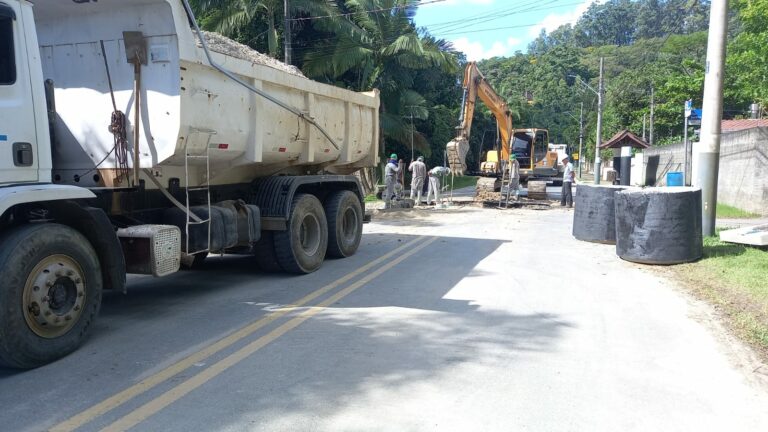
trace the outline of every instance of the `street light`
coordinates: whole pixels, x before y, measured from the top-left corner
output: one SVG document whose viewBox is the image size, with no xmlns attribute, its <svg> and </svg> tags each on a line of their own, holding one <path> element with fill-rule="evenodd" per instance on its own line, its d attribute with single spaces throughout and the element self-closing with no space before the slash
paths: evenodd
<svg viewBox="0 0 768 432">
<path fill-rule="evenodd" d="M 590 86 L 577 75 L 568 75 L 571 77 L 575 77 L 583 87 L 588 89 L 597 95 L 598 99 L 597 127 L 596 136 L 595 166 L 594 173 L 594 184 L 600 184 L 600 170 L 601 164 L 600 153 L 602 126 L 603 96 L 604 91 L 603 70 L 604 72 L 603 59 L 601 56 L 600 60 L 599 79 L 599 85 L 598 90 L 596 90 Z"/>
</svg>

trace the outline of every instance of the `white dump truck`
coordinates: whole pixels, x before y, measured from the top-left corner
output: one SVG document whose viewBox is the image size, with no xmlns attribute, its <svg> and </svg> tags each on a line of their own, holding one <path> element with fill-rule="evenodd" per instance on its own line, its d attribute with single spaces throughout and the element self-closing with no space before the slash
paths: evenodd
<svg viewBox="0 0 768 432">
<path fill-rule="evenodd" d="M 0 0 L 0 327 L 0 366 L 31 368 L 51 362 L 77 349 L 88 335 L 99 310 L 103 290 L 125 291 L 127 273 L 163 276 L 202 261 L 208 253 L 250 253 L 263 269 L 306 274 L 319 268 L 326 256 L 345 257 L 355 253 L 361 239 L 364 196 L 354 171 L 377 164 L 379 92 L 358 93 L 308 80 L 294 69 L 235 46 L 229 51 L 210 48 L 185 0 Z"/>
</svg>

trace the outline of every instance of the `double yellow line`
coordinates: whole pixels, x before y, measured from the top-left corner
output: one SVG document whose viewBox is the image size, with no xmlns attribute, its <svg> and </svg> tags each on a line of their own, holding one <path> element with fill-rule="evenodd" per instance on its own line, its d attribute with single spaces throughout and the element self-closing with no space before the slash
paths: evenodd
<svg viewBox="0 0 768 432">
<path fill-rule="evenodd" d="M 155 387 L 190 367 L 238 342 L 296 309 L 307 304 L 358 276 L 368 272 L 366 276 L 310 308 L 266 334 L 214 364 L 104 428 L 103 431 L 125 431 L 145 420 L 238 363 L 331 305 L 350 294 L 435 241 L 436 237 L 426 238 L 418 238 L 406 243 L 373 261 L 298 300 L 293 304 L 273 312 L 209 346 L 198 351 L 95 405 L 63 422 L 52 427 L 49 431 L 58 432 L 73 431 Z"/>
</svg>

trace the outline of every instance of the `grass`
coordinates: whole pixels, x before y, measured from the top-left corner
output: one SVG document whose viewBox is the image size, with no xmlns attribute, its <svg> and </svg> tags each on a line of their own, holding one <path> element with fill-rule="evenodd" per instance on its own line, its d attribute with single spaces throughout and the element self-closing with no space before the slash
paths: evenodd
<svg viewBox="0 0 768 432">
<path fill-rule="evenodd" d="M 453 179 L 453 190 L 471 186 L 475 187 L 479 177 L 467 176 L 455 176 Z M 451 177 L 450 175 L 446 177 L 446 181 L 449 186 L 451 185 Z"/>
<path fill-rule="evenodd" d="M 737 335 L 757 349 L 766 359 L 768 356 L 768 250 L 723 242 L 717 237 L 706 237 L 704 241 L 704 258 L 698 262 L 675 267 L 678 276 L 687 281 L 697 295 L 712 303 L 723 312 L 729 325 Z"/>
<path fill-rule="evenodd" d="M 376 196 L 375 194 L 370 194 L 366 196 L 364 200 L 365 203 L 369 203 L 373 202 L 380 201 Z"/>
<path fill-rule="evenodd" d="M 755 218 L 759 217 L 759 215 L 725 204 L 717 203 L 716 212 L 717 217 L 722 218 Z"/>
</svg>

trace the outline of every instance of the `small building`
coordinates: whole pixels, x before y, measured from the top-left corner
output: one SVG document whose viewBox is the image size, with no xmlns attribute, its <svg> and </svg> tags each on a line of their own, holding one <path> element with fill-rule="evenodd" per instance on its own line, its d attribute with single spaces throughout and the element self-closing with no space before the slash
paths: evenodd
<svg viewBox="0 0 768 432">
<path fill-rule="evenodd" d="M 616 172 L 616 179 L 619 179 L 619 184 L 626 185 L 630 185 L 632 149 L 646 149 L 651 145 L 633 133 L 627 130 L 622 130 L 600 146 L 601 150 L 608 149 L 613 149 L 613 165 Z"/>
<path fill-rule="evenodd" d="M 601 149 L 620 149 L 624 147 L 643 149 L 650 147 L 651 145 L 633 133 L 627 130 L 622 130 L 600 146 Z"/>
</svg>

